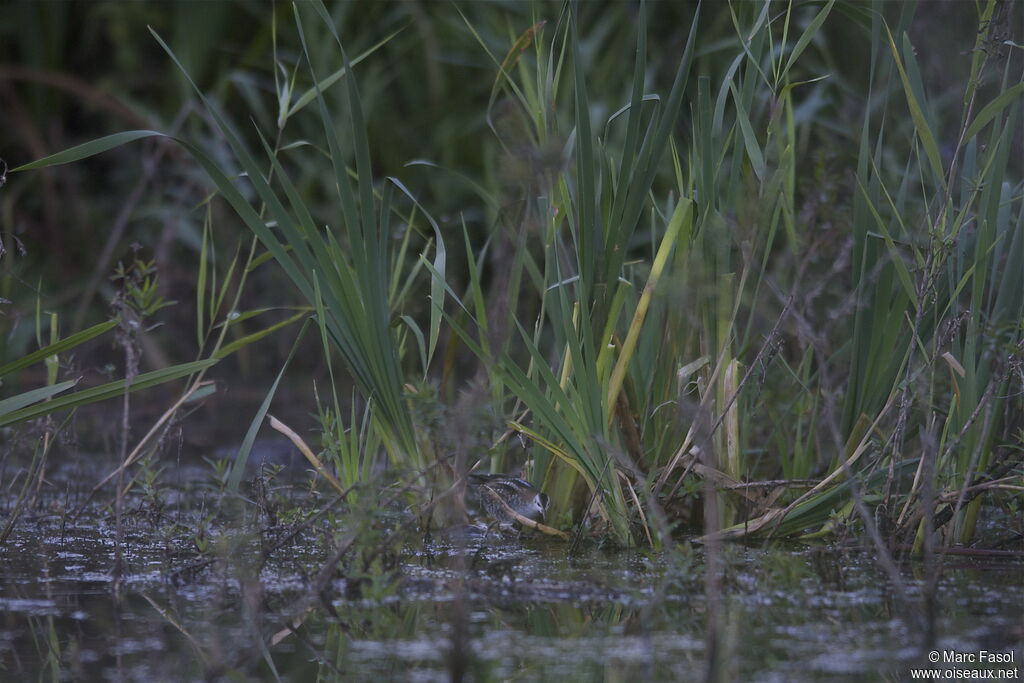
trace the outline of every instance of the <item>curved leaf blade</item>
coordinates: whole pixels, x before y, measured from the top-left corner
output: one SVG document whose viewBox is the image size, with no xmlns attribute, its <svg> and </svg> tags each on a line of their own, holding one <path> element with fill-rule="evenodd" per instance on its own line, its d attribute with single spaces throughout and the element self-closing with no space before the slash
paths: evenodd
<svg viewBox="0 0 1024 683">
<path fill-rule="evenodd" d="M 14 172 L 44 168 L 70 163 L 84 159 L 137 140 L 149 137 L 165 137 L 165 134 L 156 131 L 146 130 L 135 130 L 113 134 L 87 142 L 12 169 L 10 172 Z"/>
</svg>

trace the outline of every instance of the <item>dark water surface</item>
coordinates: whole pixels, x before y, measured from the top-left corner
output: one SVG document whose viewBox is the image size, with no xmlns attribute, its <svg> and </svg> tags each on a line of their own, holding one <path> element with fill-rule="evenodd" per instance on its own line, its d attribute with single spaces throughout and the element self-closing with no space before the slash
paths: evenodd
<svg viewBox="0 0 1024 683">
<path fill-rule="evenodd" d="M 83 504 L 86 490 L 59 483 L 23 512 L 10 537 L 0 547 L 0 680 L 275 680 L 367 680 L 448 681 L 454 668 L 471 680 L 701 681 L 707 652 L 708 599 L 705 594 L 703 549 L 685 543 L 670 553 L 607 551 L 587 544 L 570 560 L 565 542 L 539 537 L 509 538 L 474 530 L 406 542 L 398 552 L 362 552 L 358 560 L 343 560 L 317 598 L 308 588 L 344 532 L 344 513 L 318 521 L 289 539 L 288 510 L 278 510 L 275 526 L 251 504 L 234 527 L 216 510 L 217 488 L 199 484 L 210 472 L 196 469 L 193 483 L 126 499 L 125 571 L 119 588 L 113 580 L 115 525 L 109 501 L 90 502 L 76 519 L 70 512 Z M 846 548 L 791 546 L 766 548 L 730 545 L 723 549 L 720 605 L 722 681 L 911 680 L 912 668 L 930 666 L 922 643 L 923 565 L 909 562 L 900 567 L 905 598 L 901 600 L 870 552 Z M 944 557 L 936 604 L 936 650 L 946 674 L 961 677 L 1021 668 L 1024 605 L 1024 562 L 1012 555 L 986 558 Z M 312 497 L 307 484 L 276 488 L 276 495 L 300 510 L 322 505 L 329 496 Z M 942 663 L 957 654 L 977 657 L 983 651 L 1013 657 L 1013 663 Z M 302 623 L 290 634 L 284 624 L 297 615 Z M 11 511 L 12 500 L 3 502 L 4 520 Z"/>
</svg>

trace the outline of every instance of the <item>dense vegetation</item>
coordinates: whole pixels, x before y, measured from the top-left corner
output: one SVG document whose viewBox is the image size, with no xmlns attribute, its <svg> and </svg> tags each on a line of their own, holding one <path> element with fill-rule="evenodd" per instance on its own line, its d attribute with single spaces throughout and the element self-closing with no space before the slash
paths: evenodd
<svg viewBox="0 0 1024 683">
<path fill-rule="evenodd" d="M 119 399 L 117 415 L 120 493 L 165 426 L 214 389 L 206 380 L 236 361 L 267 394 L 226 476 L 227 491 L 237 490 L 249 451 L 288 369 L 317 372 L 316 391 L 304 381 L 305 410 L 319 413 L 309 457 L 341 490 L 396 490 L 427 518 L 444 524 L 445 491 L 471 469 L 525 472 L 553 501 L 549 525 L 627 544 L 663 545 L 685 530 L 728 537 L 866 533 L 881 551 L 973 541 L 981 513 L 1019 512 L 1024 398 L 1024 211 L 1020 109 L 1024 80 L 1019 17 L 1011 1 L 931 5 L 827 1 L 800 3 L 488 3 L 190 4 L 11 4 L 5 24 L 3 157 L 11 168 L 0 194 L 3 457 L 35 452 L 30 468 L 43 468 L 69 408 Z M 184 387 L 142 426 L 131 391 L 184 378 Z M 96 381 L 103 363 L 117 361 L 115 376 Z"/>
</svg>

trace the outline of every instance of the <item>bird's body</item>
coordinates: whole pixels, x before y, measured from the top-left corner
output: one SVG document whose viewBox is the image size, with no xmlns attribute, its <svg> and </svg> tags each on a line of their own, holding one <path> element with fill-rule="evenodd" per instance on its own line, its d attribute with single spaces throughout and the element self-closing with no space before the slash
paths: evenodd
<svg viewBox="0 0 1024 683">
<path fill-rule="evenodd" d="M 468 480 L 468 500 L 503 528 L 511 528 L 513 524 L 519 521 L 508 510 L 535 522 L 542 521 L 550 500 L 548 496 L 523 479 L 504 474 L 470 474 Z"/>
</svg>

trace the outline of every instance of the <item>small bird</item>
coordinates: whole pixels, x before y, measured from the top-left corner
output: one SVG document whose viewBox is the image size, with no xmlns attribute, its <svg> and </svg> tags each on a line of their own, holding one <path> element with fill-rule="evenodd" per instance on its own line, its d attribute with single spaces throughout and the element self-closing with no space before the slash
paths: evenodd
<svg viewBox="0 0 1024 683">
<path fill-rule="evenodd" d="M 509 513 L 509 509 L 521 516 L 536 522 L 542 521 L 550 501 L 548 496 L 523 479 L 505 474 L 470 474 L 468 480 L 469 502 L 494 520 L 502 529 L 510 529 L 518 521 Z"/>
</svg>

